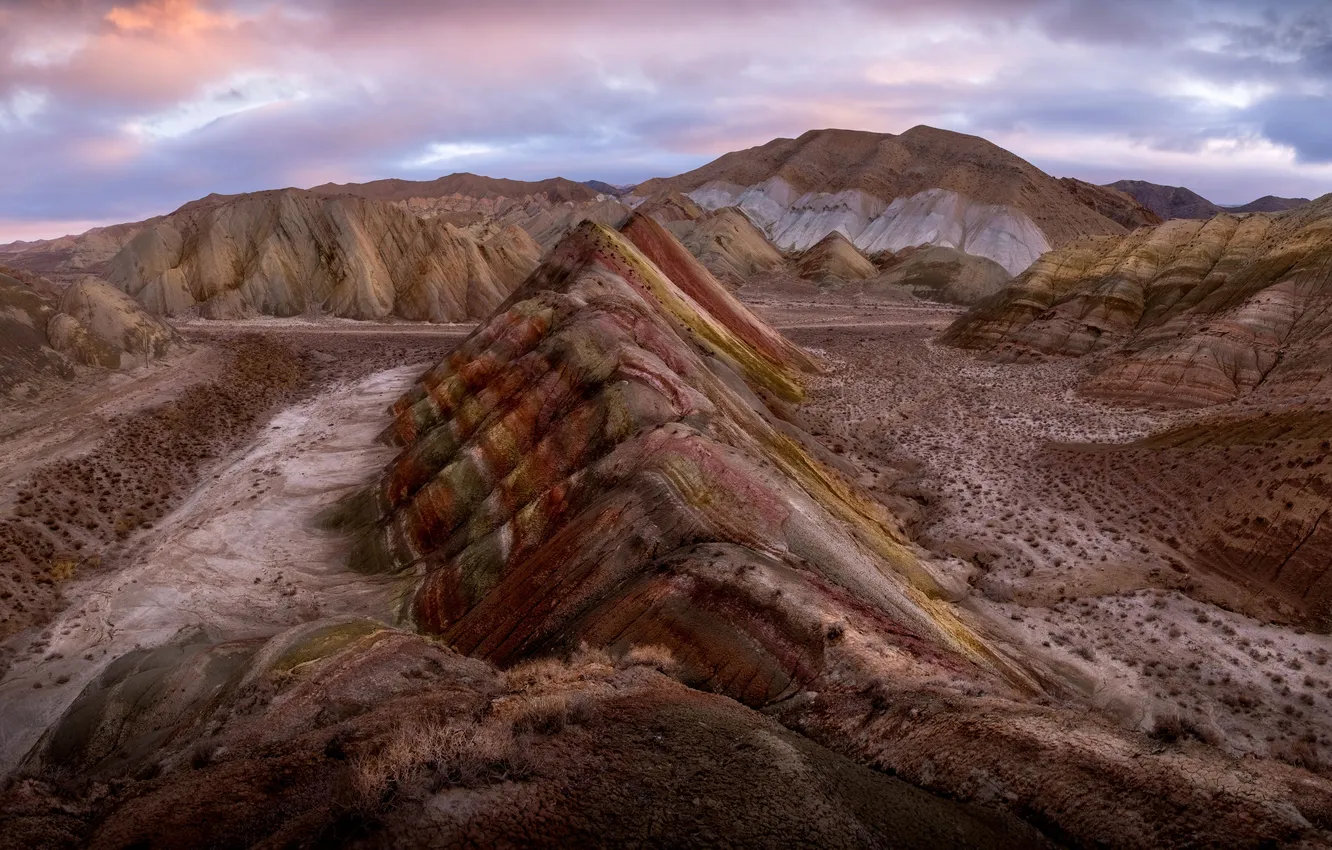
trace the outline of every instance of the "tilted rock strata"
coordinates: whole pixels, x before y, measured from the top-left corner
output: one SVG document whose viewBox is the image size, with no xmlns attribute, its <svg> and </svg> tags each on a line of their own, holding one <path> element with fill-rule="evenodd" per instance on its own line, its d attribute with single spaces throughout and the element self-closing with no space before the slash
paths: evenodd
<svg viewBox="0 0 1332 850">
<path fill-rule="evenodd" d="M 503 664 L 584 641 L 603 646 L 664 643 L 684 662 L 689 679 L 758 706 L 790 694 L 821 671 L 822 618 L 843 616 L 852 598 L 871 607 L 847 622 L 948 671 L 973 660 L 997 670 L 1008 664 L 940 601 L 949 594 L 909 547 L 892 518 L 813 457 L 817 444 L 778 415 L 783 403 L 801 397 L 796 370 L 810 361 L 745 309 L 654 220 L 640 215 L 620 235 L 586 223 L 563 243 L 507 304 L 395 406 L 397 417 L 387 436 L 405 449 L 358 512 L 375 526 L 363 535 L 352 560 L 363 570 L 409 570 L 420 578 L 408 604 L 413 621 L 462 650 Z"/>
<path fill-rule="evenodd" d="M 1085 389 L 1092 394 L 1126 402 L 1185 406 L 1223 402 L 1242 397 L 1263 384 L 1289 395 L 1332 392 L 1332 376 L 1326 366 L 1332 340 L 1332 202 L 1332 196 L 1282 215 L 1219 216 L 1208 221 L 1176 220 L 1117 239 L 1085 240 L 1047 255 L 1000 293 L 977 305 L 953 325 L 942 338 L 949 343 L 1014 358 L 1035 354 L 1080 355 L 1114 349 Z"/>
<path fill-rule="evenodd" d="M 720 280 L 733 284 L 743 284 L 755 276 L 785 268 L 788 262 L 777 249 L 740 209 L 733 207 L 726 207 L 704 214 L 692 222 L 672 222 L 667 226 L 700 262 Z"/>
<path fill-rule="evenodd" d="M 535 243 L 506 228 L 484 243 L 447 224 L 424 221 L 392 206 L 353 197 L 329 198 L 292 189 L 246 196 L 177 213 L 139 234 L 109 263 L 108 279 L 156 314 L 173 315 L 195 310 L 206 318 L 234 318 L 258 315 L 292 316 L 316 311 L 354 319 L 400 318 L 438 322 L 458 321 L 486 315 L 536 266 Z"/>
<path fill-rule="evenodd" d="M 706 209 L 738 205 L 784 250 L 806 250 L 834 230 L 841 230 L 866 255 L 920 245 L 942 245 L 995 260 L 1012 273 L 1020 272 L 1045 251 L 1082 235 L 1121 235 L 1125 228 L 1073 197 L 1059 182 L 1014 155 L 979 138 L 921 126 L 897 136 L 844 130 L 811 131 L 797 139 L 778 139 L 757 148 L 731 153 L 701 168 L 676 177 L 647 181 L 633 191 L 640 197 L 668 188 L 683 192 Z"/>
</svg>

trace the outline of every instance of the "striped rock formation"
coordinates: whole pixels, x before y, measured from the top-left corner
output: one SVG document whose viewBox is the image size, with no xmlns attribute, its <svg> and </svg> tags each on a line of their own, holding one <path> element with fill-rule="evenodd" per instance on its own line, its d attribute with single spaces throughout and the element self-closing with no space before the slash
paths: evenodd
<svg viewBox="0 0 1332 850">
<path fill-rule="evenodd" d="M 406 612 L 417 625 L 465 652 L 504 664 L 585 642 L 597 646 L 664 644 L 686 665 L 688 680 L 759 706 L 790 695 L 823 671 L 828 630 L 835 623 L 943 669 L 1007 667 L 942 600 L 952 595 L 915 553 L 890 516 L 818 460 L 823 450 L 783 415 L 802 396 L 799 373 L 815 364 L 755 317 L 652 218 L 635 215 L 620 234 L 592 224 L 580 225 L 504 306 L 394 406 L 396 420 L 384 436 L 404 450 L 355 513 L 372 524 L 354 550 L 354 567 L 412 576 Z"/>
<path fill-rule="evenodd" d="M 298 190 L 283 190 L 226 198 L 210 198 L 190 204 L 136 235 L 108 264 L 107 278 L 155 314 L 196 313 L 207 318 L 241 318 L 259 315 L 289 316 L 316 312 L 354 319 L 398 318 L 439 322 L 461 321 L 485 316 L 535 267 L 541 248 L 520 228 L 502 228 L 483 241 L 444 222 L 424 220 L 387 203 L 355 197 L 328 197 Z"/>
<path fill-rule="evenodd" d="M 1113 351 L 1084 389 L 1095 396 L 1136 404 L 1195 406 L 1230 401 L 1247 395 L 1260 386 L 1280 395 L 1330 394 L 1332 379 L 1326 364 L 1332 352 L 1332 195 L 1282 215 L 1219 216 L 1207 221 L 1178 219 L 1119 238 L 1086 239 L 1045 256 L 1013 283 L 957 320 L 942 337 L 945 342 L 1011 359 L 1043 354 L 1075 356 Z"/>
</svg>

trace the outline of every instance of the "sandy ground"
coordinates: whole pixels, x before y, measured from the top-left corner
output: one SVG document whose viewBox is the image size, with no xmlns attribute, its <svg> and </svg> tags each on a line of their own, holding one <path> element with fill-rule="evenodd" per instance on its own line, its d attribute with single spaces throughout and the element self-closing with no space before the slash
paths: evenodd
<svg viewBox="0 0 1332 850">
<path fill-rule="evenodd" d="M 1134 493 L 1090 492 L 1073 469 L 1037 462 L 1051 442 L 1125 443 L 1204 414 L 1115 408 L 1079 397 L 1073 390 L 1082 377 L 1080 363 L 998 364 L 932 342 L 957 312 L 930 307 L 829 310 L 787 303 L 755 305 L 790 337 L 824 355 L 830 371 L 814 380 L 804 413 L 816 435 L 861 470 L 861 481 L 908 521 L 916 540 L 970 572 L 974 602 L 1016 643 L 1091 681 L 1091 700 L 1127 725 L 1149 730 L 1178 716 L 1198 735 L 1238 754 L 1276 755 L 1299 763 L 1332 763 L 1332 639 L 1234 613 L 1203 600 L 1227 597 L 1224 579 L 1195 571 L 1175 556 L 1164 531 L 1132 510 Z"/>
<path fill-rule="evenodd" d="M 0 733 L 0 772 L 7 772 L 78 693 L 110 660 L 134 648 L 164 644 L 183 629 L 205 628 L 224 638 L 264 634 L 328 614 L 353 613 L 389 617 L 393 593 L 392 581 L 374 580 L 345 571 L 342 539 L 312 522 L 316 514 L 347 491 L 370 480 L 394 452 L 372 441 L 388 420 L 384 409 L 428 364 L 423 362 L 376 373 L 361 380 L 337 384 L 305 402 L 279 413 L 250 447 L 227 460 L 185 502 L 134 543 L 123 570 L 67 587 L 65 597 L 77 601 L 45 629 L 50 641 L 40 653 L 17 659 L 0 687 L 5 722 Z"/>
</svg>

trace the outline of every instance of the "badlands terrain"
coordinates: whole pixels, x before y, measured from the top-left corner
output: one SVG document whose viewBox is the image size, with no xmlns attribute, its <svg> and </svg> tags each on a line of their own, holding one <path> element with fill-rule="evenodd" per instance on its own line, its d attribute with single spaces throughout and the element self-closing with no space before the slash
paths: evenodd
<svg viewBox="0 0 1332 850">
<path fill-rule="evenodd" d="M 1332 838 L 1331 377 L 1332 195 L 1289 210 L 1172 220 L 1118 189 L 1052 177 L 981 139 L 918 127 L 898 136 L 823 130 L 728 155 L 696 171 L 632 188 L 452 176 L 425 183 L 384 181 L 204 198 L 165 216 L 60 240 L 0 247 L 4 469 L 0 471 L 0 833 L 16 846 L 1109 846 L 1325 846 Z"/>
</svg>

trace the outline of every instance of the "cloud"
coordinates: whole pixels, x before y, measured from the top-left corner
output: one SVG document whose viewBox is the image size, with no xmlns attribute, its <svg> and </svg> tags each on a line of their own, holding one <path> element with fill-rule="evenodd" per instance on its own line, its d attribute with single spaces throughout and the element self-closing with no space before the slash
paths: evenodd
<svg viewBox="0 0 1332 850">
<path fill-rule="evenodd" d="M 1320 2 L 1020 0 L 686 0 L 666 5 L 600 0 L 462 2 L 458 0 L 60 0 L 9 0 L 0 17 L 0 219 L 27 221 L 128 219 L 161 213 L 202 194 L 394 176 L 422 179 L 459 169 L 522 178 L 562 175 L 628 182 L 687 169 L 727 151 L 830 125 L 897 133 L 920 122 L 983 135 L 1047 169 L 1076 176 L 1151 176 L 1231 202 L 1270 184 L 1310 196 L 1327 192 L 1332 86 L 1332 12 Z"/>
</svg>

